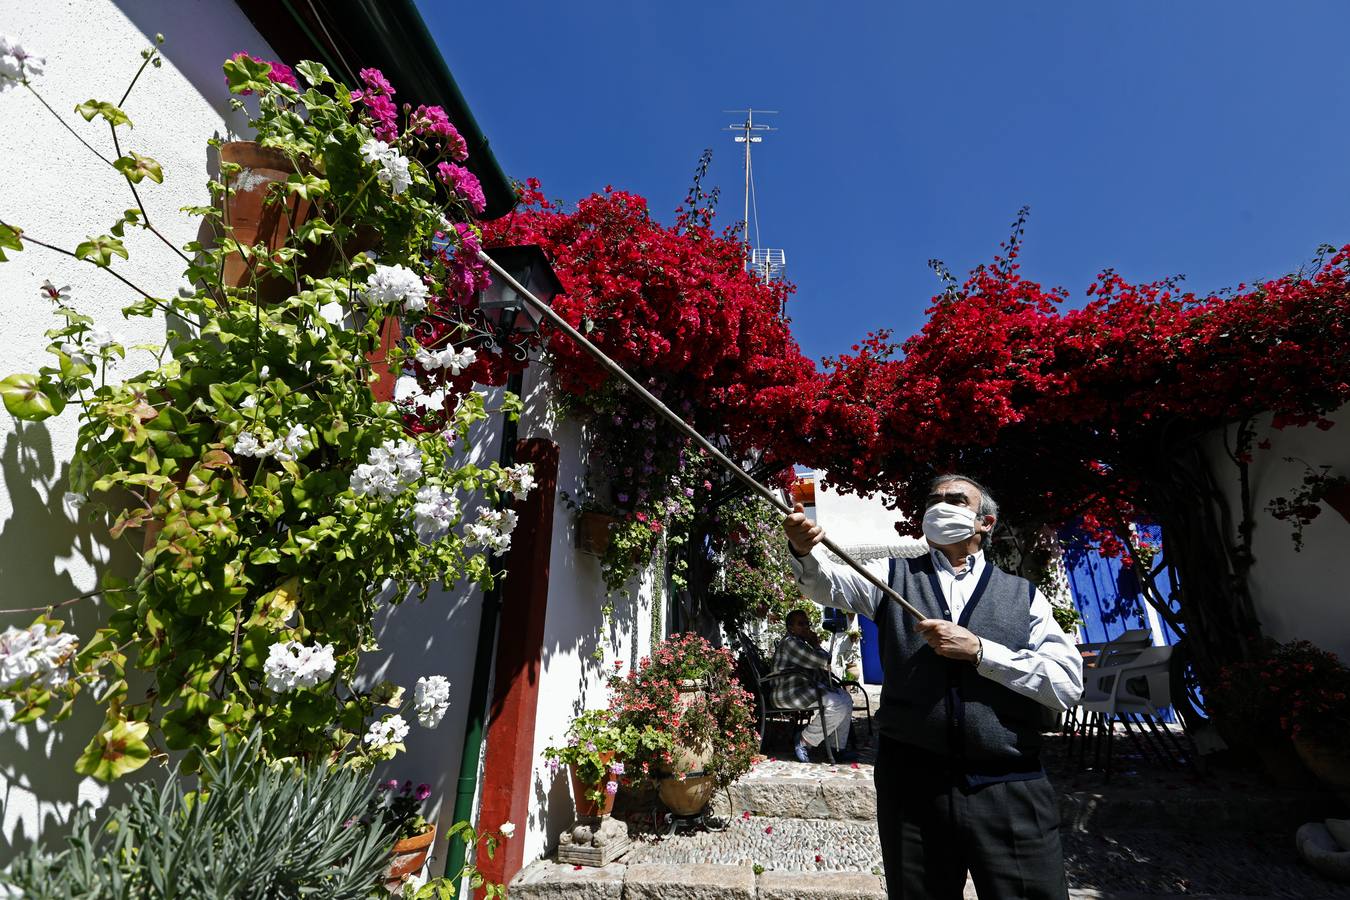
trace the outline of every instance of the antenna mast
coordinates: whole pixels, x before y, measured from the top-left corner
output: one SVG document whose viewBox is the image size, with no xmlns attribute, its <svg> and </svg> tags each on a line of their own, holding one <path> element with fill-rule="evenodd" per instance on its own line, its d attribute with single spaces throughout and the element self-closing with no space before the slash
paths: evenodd
<svg viewBox="0 0 1350 900">
<path fill-rule="evenodd" d="M 754 212 L 754 248 L 751 242 L 751 211 L 754 200 L 754 190 L 752 160 L 752 145 L 762 143 L 764 134 L 778 129 L 754 122 L 755 109 L 748 108 L 744 110 L 723 110 L 728 113 L 744 113 L 745 118 L 742 123 L 729 125 L 723 130 L 735 133 L 734 141 L 745 145 L 744 166 L 744 240 L 746 269 L 755 271 L 764 282 L 768 283 L 781 277 L 785 264 L 785 252 L 780 249 L 759 248 L 760 237 L 756 204 Z M 761 116 L 778 114 L 777 110 L 758 110 Z"/>
</svg>

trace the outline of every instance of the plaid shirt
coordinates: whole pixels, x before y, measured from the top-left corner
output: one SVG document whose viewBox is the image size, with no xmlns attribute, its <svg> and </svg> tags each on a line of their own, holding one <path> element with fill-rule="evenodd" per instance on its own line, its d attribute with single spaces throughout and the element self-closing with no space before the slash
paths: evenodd
<svg viewBox="0 0 1350 900">
<path fill-rule="evenodd" d="M 813 647 L 802 639 L 789 635 L 778 644 L 773 661 L 773 669 L 775 673 L 787 670 L 793 673 L 770 681 L 772 702 L 778 707 L 794 709 L 807 709 L 815 707 L 820 690 L 825 688 L 828 659 L 827 651 Z"/>
</svg>

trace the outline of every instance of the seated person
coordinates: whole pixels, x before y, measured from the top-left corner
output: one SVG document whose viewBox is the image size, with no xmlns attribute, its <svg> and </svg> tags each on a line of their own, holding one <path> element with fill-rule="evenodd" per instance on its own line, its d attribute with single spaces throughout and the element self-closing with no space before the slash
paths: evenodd
<svg viewBox="0 0 1350 900">
<path fill-rule="evenodd" d="M 772 667 L 775 672 L 788 671 L 793 673 L 771 680 L 771 699 L 776 706 L 792 709 L 811 710 L 815 713 L 796 738 L 794 752 L 798 761 L 809 762 L 809 749 L 818 747 L 828 734 L 833 742 L 836 760 L 847 762 L 856 759 L 856 754 L 841 751 L 847 742 L 854 703 L 845 689 L 829 687 L 829 655 L 820 645 L 820 641 L 805 611 L 797 609 L 788 614 L 786 625 L 787 633 L 776 650 Z M 821 723 L 821 713 L 816 700 L 819 691 L 824 691 L 823 702 L 825 722 Z"/>
</svg>

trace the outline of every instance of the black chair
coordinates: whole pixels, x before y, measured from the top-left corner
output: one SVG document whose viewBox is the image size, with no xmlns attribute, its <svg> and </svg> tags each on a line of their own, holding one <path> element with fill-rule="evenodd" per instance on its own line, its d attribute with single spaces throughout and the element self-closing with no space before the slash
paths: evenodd
<svg viewBox="0 0 1350 900">
<path fill-rule="evenodd" d="M 745 686 L 756 698 L 761 739 L 761 753 L 765 750 L 767 742 L 767 725 L 770 720 L 786 722 L 795 730 L 803 727 L 814 713 L 818 712 L 824 724 L 825 718 L 823 699 L 827 689 L 823 684 L 817 687 L 815 699 L 816 709 L 805 709 L 782 707 L 775 704 L 772 698 L 772 686 L 774 681 L 789 675 L 817 674 L 797 666 L 773 672 L 755 642 L 740 632 L 735 638 L 741 650 L 745 676 L 748 682 Z M 823 742 L 829 763 L 834 763 L 833 749 L 828 734 Z"/>
<path fill-rule="evenodd" d="M 864 711 L 866 715 L 869 740 L 875 735 L 870 704 L 870 697 L 861 683 L 857 681 L 845 681 L 838 678 L 831 671 L 829 679 L 831 687 L 843 689 L 849 694 L 853 704 L 853 712 Z M 847 632 L 849 625 L 849 614 L 834 608 L 824 609 L 822 628 L 832 633 L 830 652 L 830 658 L 834 658 L 834 643 L 840 634 Z M 862 700 L 862 706 L 857 701 L 858 695 Z"/>
</svg>

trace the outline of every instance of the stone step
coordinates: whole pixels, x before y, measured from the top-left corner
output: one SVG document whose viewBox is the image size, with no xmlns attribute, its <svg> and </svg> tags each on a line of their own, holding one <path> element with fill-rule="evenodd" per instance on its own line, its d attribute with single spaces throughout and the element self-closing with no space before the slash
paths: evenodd
<svg viewBox="0 0 1350 900">
<path fill-rule="evenodd" d="M 578 868 L 541 860 L 523 869 L 509 885 L 511 900 L 558 900 L 562 898 L 581 900 L 885 900 L 886 894 L 881 878 L 870 873 L 857 871 L 793 872 L 772 870 L 756 871 L 754 867 L 705 863 L 613 863 L 601 869 Z"/>
</svg>

